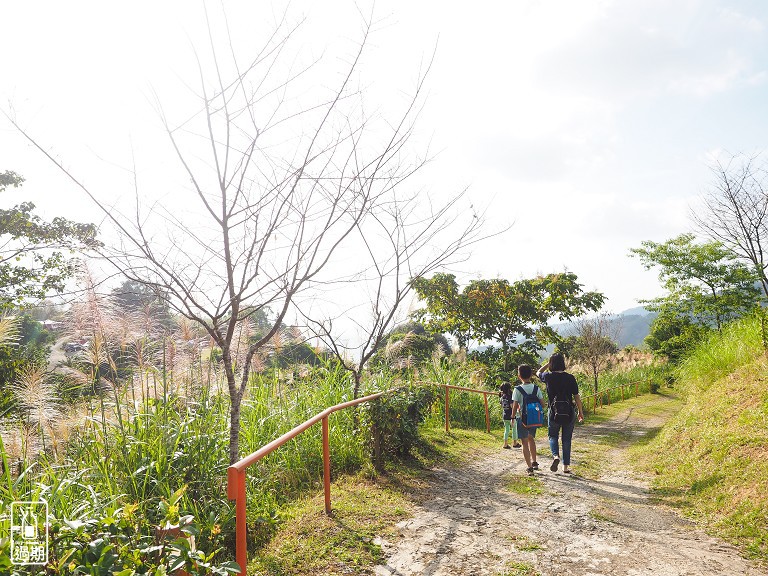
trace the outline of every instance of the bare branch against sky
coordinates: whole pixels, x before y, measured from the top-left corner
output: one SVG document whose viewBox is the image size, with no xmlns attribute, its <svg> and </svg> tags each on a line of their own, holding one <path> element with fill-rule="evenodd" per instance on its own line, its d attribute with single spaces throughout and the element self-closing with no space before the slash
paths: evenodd
<svg viewBox="0 0 768 576">
<path fill-rule="evenodd" d="M 384 282 L 406 283 L 409 275 L 436 268 L 479 237 L 481 220 L 470 212 L 454 238 L 442 237 L 453 225 L 462 195 L 422 211 L 420 194 L 406 188 L 415 172 L 422 168 L 426 159 L 413 156 L 409 144 L 420 108 L 428 67 L 422 72 L 395 119 L 368 112 L 357 76 L 362 56 L 370 41 L 373 16 L 361 16 L 361 32 L 354 50 L 342 64 L 342 74 L 335 66 L 320 86 L 303 80 L 326 62 L 311 57 L 307 64 L 295 64 L 296 44 L 301 42 L 302 24 L 279 17 L 275 29 L 248 58 L 231 47 L 235 44 L 232 34 L 216 35 L 208 13 L 209 46 L 195 51 L 199 76 L 195 90 L 197 107 L 192 114 L 173 120 L 170 103 L 158 98 L 157 106 L 165 132 L 186 180 L 184 195 L 166 198 L 157 190 L 146 204 L 142 187 L 137 177 L 132 208 L 110 205 L 109 191 L 92 189 L 12 117 L 9 121 L 101 210 L 118 240 L 102 249 L 101 256 L 129 279 L 151 286 L 177 313 L 201 325 L 221 350 L 231 401 L 230 461 L 238 460 L 240 406 L 248 383 L 252 358 L 280 330 L 296 298 L 341 278 L 362 277 L 371 269 L 381 292 Z M 235 351 L 240 325 L 262 311 L 270 311 L 270 327 L 252 338 L 245 354 L 237 361 Z M 333 262 L 340 250 L 359 250 L 367 256 L 350 267 Z"/>
</svg>

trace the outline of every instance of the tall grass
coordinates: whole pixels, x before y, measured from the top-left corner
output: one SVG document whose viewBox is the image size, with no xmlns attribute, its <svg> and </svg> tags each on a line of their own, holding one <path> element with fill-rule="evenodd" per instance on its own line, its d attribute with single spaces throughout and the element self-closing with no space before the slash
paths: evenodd
<svg viewBox="0 0 768 576">
<path fill-rule="evenodd" d="M 649 382 L 656 386 L 661 386 L 672 381 L 674 374 L 673 367 L 667 363 L 655 363 L 653 364 L 633 367 L 628 370 L 619 370 L 607 371 L 599 376 L 599 389 L 604 390 L 627 384 L 639 383 L 639 389 L 643 392 L 649 392 Z M 579 381 L 579 386 L 582 396 L 586 396 L 593 393 L 592 383 Z"/>
<path fill-rule="evenodd" d="M 643 450 L 640 459 L 651 471 L 654 484 L 660 495 L 703 523 L 709 529 L 737 544 L 751 556 L 768 562 L 768 460 L 764 457 L 768 452 L 768 388 L 765 376 L 768 364 L 763 352 L 759 319 L 746 318 L 729 325 L 697 346 L 676 370 L 677 381 L 685 396 L 685 405 Z"/>
<path fill-rule="evenodd" d="M 427 365 L 415 376 L 424 382 L 449 385 L 482 390 L 487 389 L 496 392 L 497 390 L 493 384 L 483 381 L 481 365 L 470 362 L 453 362 L 446 360 L 438 360 Z M 450 419 L 451 425 L 469 428 L 486 428 L 485 413 L 483 395 L 475 392 L 464 392 L 457 390 L 450 390 Z M 444 389 L 440 388 L 440 400 L 434 403 L 426 425 L 432 427 L 443 426 L 445 414 Z M 488 398 L 491 422 L 501 422 L 501 411 L 497 396 L 492 394 Z"/>
<path fill-rule="evenodd" d="M 754 317 L 747 317 L 725 326 L 720 333 L 715 332 L 706 340 L 698 346 L 681 362 L 676 371 L 677 379 L 688 386 L 697 389 L 706 388 L 713 380 L 717 380 L 752 361 L 763 352 L 761 325 L 759 319 Z"/>
</svg>

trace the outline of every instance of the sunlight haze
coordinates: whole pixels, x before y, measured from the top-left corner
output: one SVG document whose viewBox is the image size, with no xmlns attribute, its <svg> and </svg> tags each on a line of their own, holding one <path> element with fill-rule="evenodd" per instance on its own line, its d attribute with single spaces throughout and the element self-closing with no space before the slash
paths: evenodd
<svg viewBox="0 0 768 576">
<path fill-rule="evenodd" d="M 462 278 L 518 278 L 567 269 L 576 273 L 586 288 L 607 294 L 607 309 L 617 313 L 661 292 L 658 279 L 627 254 L 643 240 L 663 241 L 693 228 L 687 213 L 711 183 L 710 161 L 720 153 L 758 152 L 766 147 L 768 87 L 768 5 L 756 1 L 624 1 L 488 2 L 382 1 L 375 4 L 373 29 L 357 79 L 370 109 L 395 114 L 435 55 L 426 83 L 428 92 L 410 151 L 415 157 L 429 152 L 435 158 L 412 184 L 439 199 L 467 187 L 473 206 L 486 211 L 489 231 L 511 225 L 509 232 L 478 245 L 457 271 Z M 180 199 L 187 183 L 155 110 L 157 101 L 172 120 L 182 120 L 199 85 L 195 50 L 205 63 L 209 48 L 202 2 L 44 2 L 4 2 L 2 13 L 0 96 L 3 108 L 106 203 L 118 205 L 133 196 L 132 166 L 135 158 L 141 197 L 151 201 Z M 322 56 L 322 74 L 310 75 L 306 85 L 333 85 L 361 38 L 361 15 L 371 12 L 368 2 L 290 2 L 288 19 L 307 19 L 297 33 L 301 48 L 285 65 L 297 67 Z M 21 192 L 5 191 L 3 207 L 30 198 L 44 215 L 99 222 L 102 218 L 85 197 L 0 116 L 0 170 L 13 170 L 27 179 Z M 222 44 L 226 34 L 221 17 L 223 4 L 236 52 L 245 51 L 272 27 L 287 3 L 206 2 L 215 39 Z"/>
</svg>

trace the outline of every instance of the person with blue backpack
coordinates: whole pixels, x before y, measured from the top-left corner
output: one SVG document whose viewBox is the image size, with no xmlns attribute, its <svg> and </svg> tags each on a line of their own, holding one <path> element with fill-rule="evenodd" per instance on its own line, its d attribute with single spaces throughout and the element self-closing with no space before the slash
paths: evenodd
<svg viewBox="0 0 768 576">
<path fill-rule="evenodd" d="M 514 387 L 512 395 L 512 420 L 516 418 L 517 413 L 520 412 L 520 416 L 517 420 L 518 435 L 523 447 L 523 454 L 527 467 L 527 473 L 532 476 L 539 466 L 537 462 L 537 454 L 535 441 L 536 429 L 544 425 L 543 394 L 537 384 L 532 383 L 533 371 L 529 365 L 519 365 L 517 374 L 522 383 Z"/>
<path fill-rule="evenodd" d="M 583 409 L 576 380 L 574 376 L 566 371 L 565 359 L 562 353 L 555 353 L 550 358 L 548 362 L 539 368 L 536 375 L 545 383 L 549 402 L 548 419 L 548 437 L 553 460 L 549 470 L 556 472 L 560 462 L 559 437 L 562 433 L 563 474 L 571 474 L 570 463 L 572 438 L 578 413 L 578 422 L 582 423 L 584 419 Z"/>
</svg>

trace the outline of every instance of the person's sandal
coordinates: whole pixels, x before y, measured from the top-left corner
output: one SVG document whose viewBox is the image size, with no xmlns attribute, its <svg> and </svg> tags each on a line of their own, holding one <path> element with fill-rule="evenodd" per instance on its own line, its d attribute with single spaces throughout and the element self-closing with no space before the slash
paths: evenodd
<svg viewBox="0 0 768 576">
<path fill-rule="evenodd" d="M 532 468 L 535 470 L 537 470 L 539 469 L 539 465 L 538 462 L 533 462 L 532 464 Z"/>
<path fill-rule="evenodd" d="M 511 446 L 509 445 L 505 445 L 504 444 L 503 449 L 511 449 Z"/>
<path fill-rule="evenodd" d="M 534 474 L 534 469 L 533 467 L 529 467 L 528 469 L 527 467 L 527 473 L 529 476 L 533 476 Z"/>
<path fill-rule="evenodd" d="M 564 467 L 563 472 L 565 474 L 571 474 L 572 472 L 570 468 L 568 468 Z"/>
<path fill-rule="evenodd" d="M 516 448 L 522 448 L 522 444 L 517 443 L 519 444 L 514 444 L 513 447 Z"/>
<path fill-rule="evenodd" d="M 555 472 L 558 470 L 558 466 L 560 461 L 559 457 L 555 457 L 550 467 L 551 472 Z"/>
</svg>

